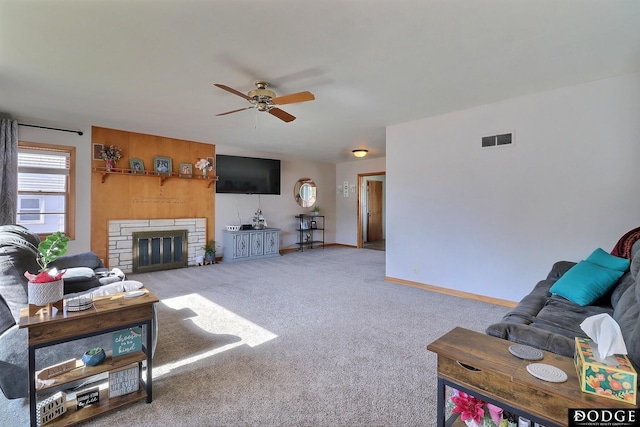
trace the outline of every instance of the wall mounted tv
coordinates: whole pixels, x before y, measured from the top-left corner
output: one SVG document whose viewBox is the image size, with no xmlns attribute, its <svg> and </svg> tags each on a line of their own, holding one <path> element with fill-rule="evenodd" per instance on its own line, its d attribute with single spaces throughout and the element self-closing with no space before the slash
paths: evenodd
<svg viewBox="0 0 640 427">
<path fill-rule="evenodd" d="M 280 160 L 223 155 L 216 155 L 216 174 L 218 177 L 218 181 L 216 185 L 216 193 L 255 194 L 264 194 L 281 195 L 281 164 Z"/>
</svg>

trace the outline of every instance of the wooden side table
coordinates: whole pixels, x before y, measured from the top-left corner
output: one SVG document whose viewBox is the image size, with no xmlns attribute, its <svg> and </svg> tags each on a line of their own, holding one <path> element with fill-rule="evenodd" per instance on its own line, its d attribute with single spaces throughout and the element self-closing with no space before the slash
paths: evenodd
<svg viewBox="0 0 640 427">
<path fill-rule="evenodd" d="M 108 399 L 108 394 L 101 394 L 99 402 L 77 411 L 75 405 L 67 404 L 67 412 L 46 425 L 72 425 L 105 412 L 119 408 L 130 403 L 145 399 L 149 404 L 152 400 L 152 359 L 151 354 L 153 334 L 153 304 L 160 300 L 145 289 L 144 295 L 132 298 L 125 298 L 123 293 L 95 298 L 91 308 L 83 311 L 73 312 L 65 310 L 59 311 L 54 316 L 44 315 L 30 316 L 27 307 L 21 311 L 19 327 L 28 329 L 30 406 L 31 427 L 36 426 L 37 392 L 59 388 L 65 384 L 120 369 L 134 363 L 138 364 L 139 379 L 141 387 L 135 392 Z M 141 351 L 135 352 L 114 358 L 108 357 L 99 365 L 92 367 L 84 366 L 81 362 L 77 363 L 78 367 L 52 378 L 53 383 L 37 389 L 35 381 L 36 376 L 35 355 L 37 349 L 84 338 L 131 328 L 142 326 L 146 328 L 146 340 Z M 146 360 L 146 376 L 143 380 L 143 364 Z"/>
<path fill-rule="evenodd" d="M 427 349 L 437 354 L 438 397 L 437 420 L 437 427 L 449 426 L 454 420 L 445 420 L 446 387 L 451 387 L 469 394 L 523 417 L 547 427 L 568 425 L 568 408 L 634 408 L 634 405 L 583 393 L 580 388 L 573 359 L 544 351 L 544 359 L 535 363 L 545 363 L 563 370 L 568 376 L 568 381 L 561 383 L 552 383 L 535 378 L 526 370 L 526 366 L 533 362 L 517 358 L 508 351 L 508 347 L 516 343 L 457 327 L 440 338 L 428 345 Z"/>
</svg>

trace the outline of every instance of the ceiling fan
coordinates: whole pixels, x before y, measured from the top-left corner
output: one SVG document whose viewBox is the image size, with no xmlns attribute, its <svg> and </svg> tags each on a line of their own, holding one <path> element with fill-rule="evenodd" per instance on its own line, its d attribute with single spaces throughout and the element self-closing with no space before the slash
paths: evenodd
<svg viewBox="0 0 640 427">
<path fill-rule="evenodd" d="M 245 94 L 227 86 L 222 84 L 214 83 L 215 86 L 241 97 L 250 102 L 250 106 L 218 114 L 217 116 L 225 115 L 254 108 L 260 111 L 265 111 L 274 116 L 286 122 L 291 122 L 297 118 L 277 107 L 279 105 L 296 103 L 314 100 L 315 96 L 310 91 L 305 91 L 281 96 L 277 96 L 272 90 L 266 89 L 270 86 L 268 82 L 258 80 L 254 82 L 256 88 Z"/>
</svg>

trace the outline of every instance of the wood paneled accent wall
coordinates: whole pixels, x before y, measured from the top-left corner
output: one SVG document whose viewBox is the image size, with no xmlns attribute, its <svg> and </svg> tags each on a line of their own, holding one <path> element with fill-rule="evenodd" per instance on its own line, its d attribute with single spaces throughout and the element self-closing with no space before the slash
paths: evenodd
<svg viewBox="0 0 640 427">
<path fill-rule="evenodd" d="M 160 177 L 131 174 L 109 174 L 104 177 L 101 173 L 93 172 L 93 168 L 105 168 L 104 160 L 94 160 L 92 153 L 91 194 L 91 250 L 97 253 L 104 262 L 108 264 L 108 221 L 116 219 L 152 219 L 175 218 L 207 218 L 207 240 L 215 240 L 215 185 L 208 186 L 208 181 L 200 178 L 201 172 L 193 166 L 194 179 L 166 178 L 162 184 Z M 152 171 L 154 157 L 159 156 L 172 158 L 172 172 L 178 175 L 180 162 L 194 165 L 199 158 L 215 157 L 215 145 L 98 127 L 92 127 L 92 144 L 113 145 L 122 148 L 122 157 L 116 164 L 116 169 L 129 169 L 129 158 L 137 158 L 143 161 L 145 170 Z M 213 176 L 214 172 L 209 172 L 209 176 Z"/>
</svg>

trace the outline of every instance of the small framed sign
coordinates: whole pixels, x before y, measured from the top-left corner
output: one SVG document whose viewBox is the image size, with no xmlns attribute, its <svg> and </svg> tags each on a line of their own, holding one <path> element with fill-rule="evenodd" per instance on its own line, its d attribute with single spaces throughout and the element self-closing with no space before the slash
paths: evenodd
<svg viewBox="0 0 640 427">
<path fill-rule="evenodd" d="M 61 391 L 38 403 L 36 407 L 36 422 L 39 426 L 47 423 L 65 413 L 67 409 L 65 404 L 66 402 L 66 393 Z"/>
<path fill-rule="evenodd" d="M 91 404 L 99 402 L 99 387 L 94 387 L 81 392 L 76 393 L 76 407 L 78 410 L 83 408 Z"/>
<path fill-rule="evenodd" d="M 127 394 L 137 391 L 139 387 L 139 370 L 137 364 L 133 364 L 116 371 L 109 371 L 109 398 L 111 398 Z"/>
<path fill-rule="evenodd" d="M 113 358 L 134 352 L 141 351 L 142 347 L 142 327 L 137 327 L 113 333 L 112 337 L 113 347 Z"/>
<path fill-rule="evenodd" d="M 317 222 L 314 220 L 313 219 L 310 223 L 311 227 L 311 229 L 317 229 Z"/>
</svg>

